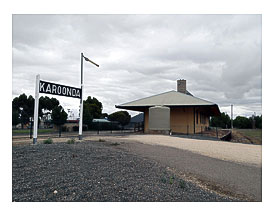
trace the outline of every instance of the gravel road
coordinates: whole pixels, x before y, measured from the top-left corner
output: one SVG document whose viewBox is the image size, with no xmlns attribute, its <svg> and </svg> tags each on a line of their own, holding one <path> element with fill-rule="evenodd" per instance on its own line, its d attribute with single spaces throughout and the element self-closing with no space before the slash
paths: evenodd
<svg viewBox="0 0 275 216">
<path fill-rule="evenodd" d="M 141 156 L 158 162 L 165 166 L 175 168 L 178 172 L 182 172 L 198 179 L 212 188 L 226 194 L 233 194 L 238 197 L 244 197 L 251 201 L 262 201 L 262 148 L 261 146 L 238 143 L 233 143 L 221 141 L 201 140 L 175 137 L 171 136 L 147 134 L 143 135 L 105 136 L 100 137 L 108 141 L 123 143 L 120 147 Z M 85 138 L 91 140 L 99 139 L 99 136 L 91 136 Z"/>
<path fill-rule="evenodd" d="M 110 142 L 82 141 L 84 142 L 73 144 L 64 144 L 66 143 L 53 144 L 25 145 L 13 146 L 12 153 L 12 201 L 16 202 L 29 201 L 123 201 L 222 201 L 239 201 L 241 200 L 219 195 L 211 190 L 204 189 L 193 183 L 177 175 L 156 161 L 148 159 L 118 148 L 119 144 Z"/>
</svg>

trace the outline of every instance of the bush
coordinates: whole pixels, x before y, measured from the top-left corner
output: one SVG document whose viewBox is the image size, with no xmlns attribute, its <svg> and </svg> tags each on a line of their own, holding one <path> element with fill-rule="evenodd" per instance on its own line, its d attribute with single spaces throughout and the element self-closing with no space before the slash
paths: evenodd
<svg viewBox="0 0 275 216">
<path fill-rule="evenodd" d="M 49 138 L 45 140 L 44 139 L 43 144 L 53 144 L 53 140 L 50 138 Z"/>
<path fill-rule="evenodd" d="M 75 143 L 75 139 L 73 137 L 71 140 L 70 138 L 67 142 L 67 144 L 74 144 Z"/>
<path fill-rule="evenodd" d="M 179 185 L 180 188 L 184 189 L 185 187 L 185 182 L 182 180 L 180 180 Z"/>
</svg>

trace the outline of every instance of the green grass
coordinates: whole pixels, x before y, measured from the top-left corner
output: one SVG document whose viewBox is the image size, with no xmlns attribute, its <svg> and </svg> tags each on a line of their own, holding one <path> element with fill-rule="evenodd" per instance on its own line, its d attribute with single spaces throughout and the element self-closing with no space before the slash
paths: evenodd
<svg viewBox="0 0 275 216">
<path fill-rule="evenodd" d="M 105 142 L 105 140 L 100 138 L 99 141 L 100 142 Z"/>
<path fill-rule="evenodd" d="M 182 180 L 180 180 L 179 185 L 180 188 L 184 189 L 185 187 L 185 182 Z"/>
<path fill-rule="evenodd" d="M 30 133 L 30 129 L 13 129 L 12 132 L 14 134 L 28 134 Z M 38 133 L 50 133 L 54 131 L 52 128 L 50 129 L 38 129 Z"/>
<path fill-rule="evenodd" d="M 262 129 L 236 129 L 238 132 L 252 140 L 253 142 L 257 144 L 261 144 L 262 142 Z"/>
<path fill-rule="evenodd" d="M 67 143 L 68 144 L 74 144 L 75 143 L 75 139 L 73 138 L 72 138 L 68 140 Z"/>
<path fill-rule="evenodd" d="M 43 144 L 53 144 L 53 140 L 50 138 L 49 138 L 45 140 L 44 139 Z"/>
</svg>

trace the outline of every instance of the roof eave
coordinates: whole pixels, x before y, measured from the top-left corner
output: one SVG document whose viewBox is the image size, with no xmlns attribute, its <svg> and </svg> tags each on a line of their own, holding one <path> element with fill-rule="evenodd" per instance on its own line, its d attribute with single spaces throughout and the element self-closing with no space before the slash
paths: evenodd
<svg viewBox="0 0 275 216">
<path fill-rule="evenodd" d="M 221 113 L 217 104 L 209 104 L 211 105 L 205 104 L 207 105 L 164 105 L 162 106 L 173 107 L 210 107 L 211 111 L 210 110 L 209 115 L 214 116 L 219 116 Z M 115 105 L 116 108 L 129 110 L 136 111 L 144 112 L 145 110 L 146 109 L 157 105 L 151 105 L 135 106 L 131 106 Z"/>
</svg>

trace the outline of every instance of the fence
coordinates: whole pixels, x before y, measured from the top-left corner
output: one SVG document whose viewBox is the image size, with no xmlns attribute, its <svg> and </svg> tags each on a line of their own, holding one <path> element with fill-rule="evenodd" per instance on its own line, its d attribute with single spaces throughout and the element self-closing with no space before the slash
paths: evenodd
<svg viewBox="0 0 275 216">
<path fill-rule="evenodd" d="M 197 126 L 195 128 L 196 133 L 194 134 L 194 125 L 184 125 L 179 127 L 172 126 L 172 135 L 183 137 L 192 138 L 204 139 L 221 140 L 219 139 L 228 141 L 231 139 L 231 135 L 230 130 L 223 129 L 215 127 L 211 127 Z M 120 133 L 124 134 L 127 133 L 144 132 L 144 122 L 135 123 L 131 123 L 125 126 L 120 125 L 118 122 L 94 122 L 88 126 L 83 124 L 83 136 L 86 136 L 100 134 L 111 134 L 116 133 L 116 134 Z M 79 126 L 67 127 L 63 126 L 58 128 L 52 129 L 39 129 L 38 134 L 39 137 L 47 136 L 48 137 L 59 137 L 74 136 L 78 136 Z M 23 130 L 25 131 L 19 130 L 13 130 L 13 136 L 29 137 L 32 138 L 32 134 L 30 129 Z M 180 130 L 182 132 L 176 132 Z M 19 132 L 22 131 L 22 133 Z"/>
<path fill-rule="evenodd" d="M 173 135 L 181 136 L 191 138 L 207 138 L 216 140 L 219 139 L 223 138 L 223 140 L 230 140 L 230 136 L 229 135 L 225 138 L 224 136 L 228 134 L 230 131 L 231 130 L 226 130 L 221 128 L 215 127 L 198 126 L 196 125 L 194 129 L 194 126 L 192 125 L 185 125 L 177 126 L 173 125 L 171 126 L 172 130 L 171 131 Z M 195 133 L 194 132 L 195 129 Z"/>
<path fill-rule="evenodd" d="M 83 135 L 96 134 L 103 134 L 122 133 L 139 132 L 143 132 L 144 130 L 144 126 L 143 122 L 128 124 L 127 126 L 123 126 L 121 125 L 117 122 L 94 122 L 88 126 L 87 125 L 83 125 Z M 38 136 L 41 137 L 45 136 L 52 137 L 73 136 L 78 136 L 79 128 L 80 127 L 75 125 L 71 127 L 69 126 L 62 126 L 60 127 L 58 126 L 51 129 L 41 129 L 43 128 L 38 129 Z M 16 137 L 28 137 L 32 138 L 32 128 L 28 129 L 22 130 L 13 130 L 13 136 Z"/>
</svg>

